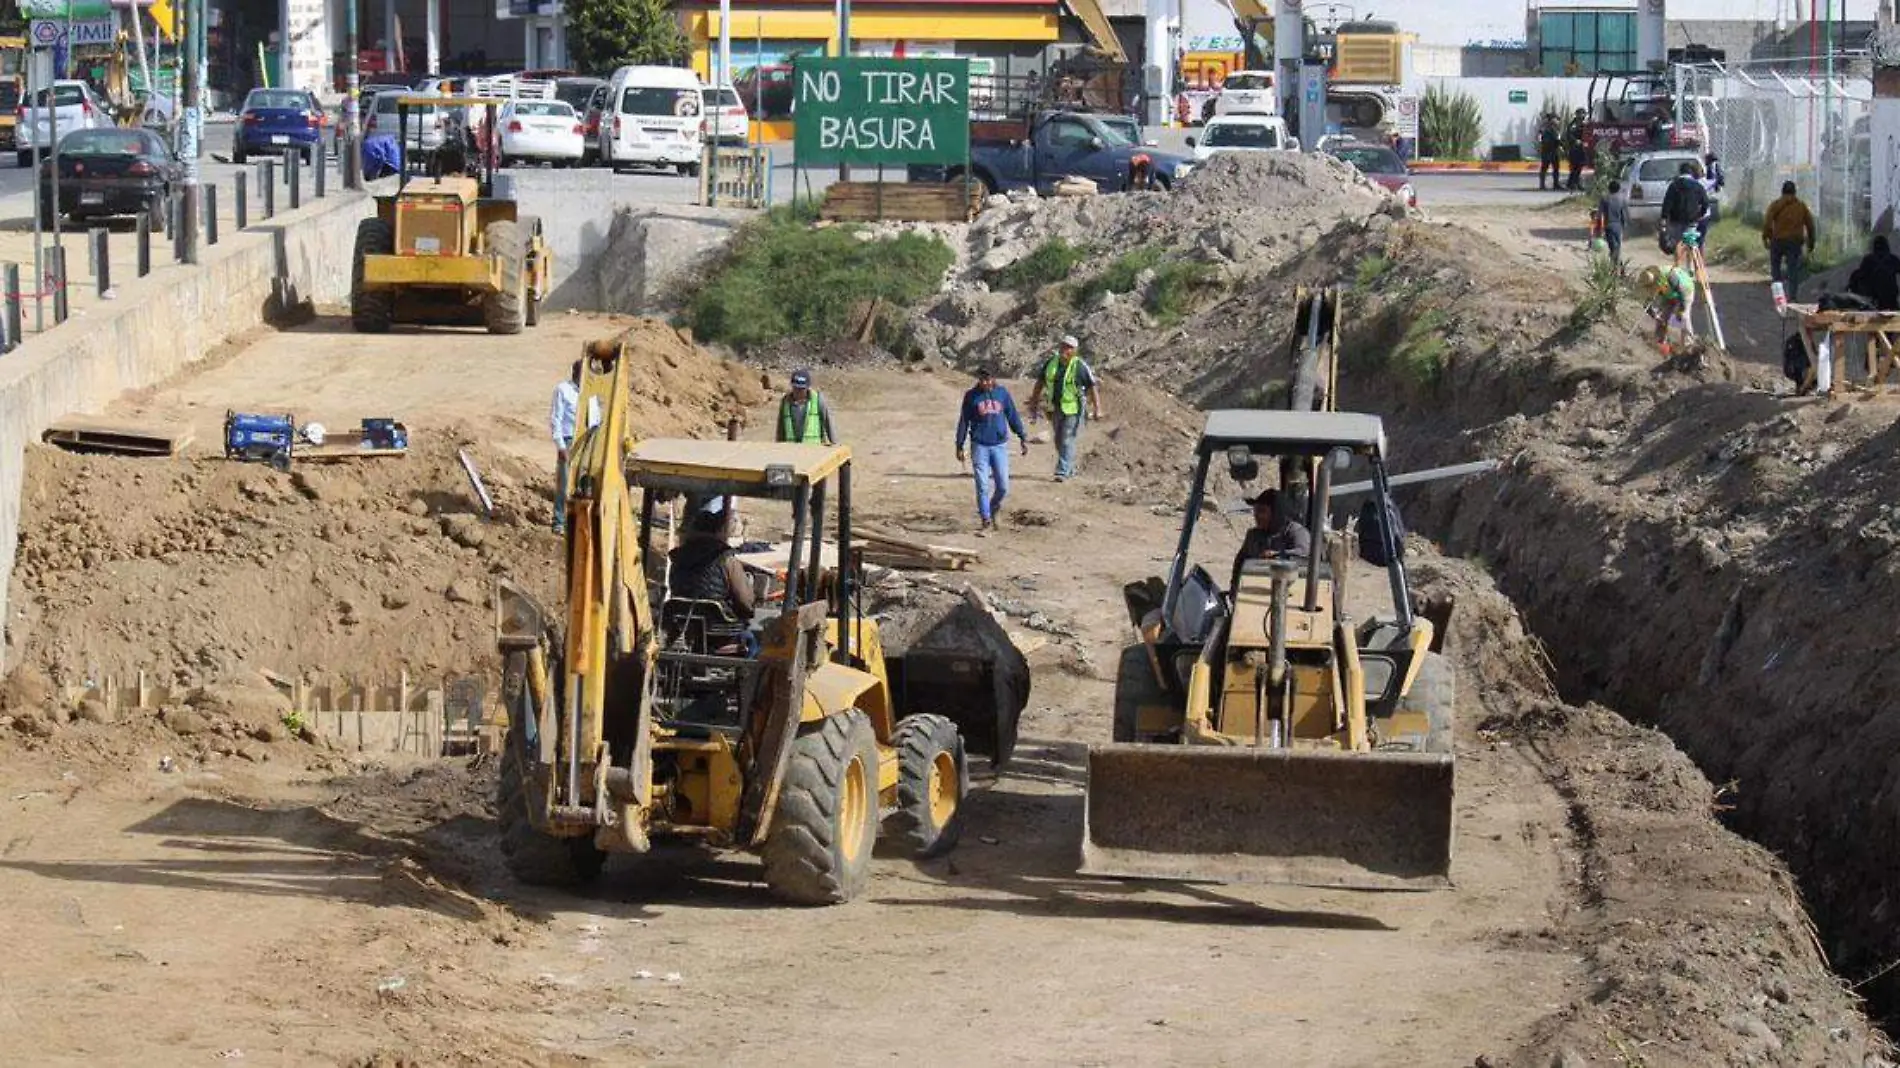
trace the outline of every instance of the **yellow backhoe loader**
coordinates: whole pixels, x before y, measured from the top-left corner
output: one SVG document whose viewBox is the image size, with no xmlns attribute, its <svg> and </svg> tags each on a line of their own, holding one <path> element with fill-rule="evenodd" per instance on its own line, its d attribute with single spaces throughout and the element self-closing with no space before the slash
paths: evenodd
<svg viewBox="0 0 1900 1068">
<path fill-rule="evenodd" d="M 665 839 L 760 853 L 767 888 L 789 902 L 843 902 L 863 889 L 879 827 L 917 855 L 941 852 L 955 844 L 967 784 L 966 735 L 998 761 L 1007 758 L 1027 691 L 1023 658 L 989 617 L 934 629 L 965 636 L 960 652 L 945 641 L 920 640 L 917 651 L 887 658 L 877 621 L 862 612 L 860 568 L 852 544 L 852 457 L 848 447 L 716 440 L 636 440 L 629 413 L 631 360 L 615 342 L 587 346 L 579 410 L 601 410 L 601 422 L 578 435 L 570 455 L 565 607 L 556 623 L 523 591 L 504 582 L 497 599 L 504 696 L 510 719 L 497 793 L 501 846 L 516 877 L 535 883 L 575 883 L 597 875 L 607 852 L 643 853 Z M 761 624 L 737 618 L 731 604 L 666 589 L 672 575 L 654 541 L 673 528 L 669 510 L 683 503 L 689 516 L 732 514 L 737 502 L 789 508 L 790 547 L 779 566 L 759 574 Z"/>
<path fill-rule="evenodd" d="M 499 99 L 490 98 L 404 97 L 397 102 L 399 144 L 404 148 L 398 191 L 376 197 L 376 215 L 359 223 L 354 249 L 350 305 L 353 329 L 362 333 L 384 333 L 396 322 L 484 326 L 492 334 L 513 334 L 536 324 L 551 284 L 552 261 L 538 217 L 520 215 L 511 177 L 495 174 L 496 152 L 475 152 L 464 122 L 455 119 L 478 109 L 485 112 L 488 130 L 495 130 Z"/>
<path fill-rule="evenodd" d="M 1090 747 L 1084 821 L 1083 872 L 1122 877 L 1423 890 L 1448 885 L 1453 829 L 1452 672 L 1434 647 L 1435 627 L 1414 609 L 1391 508 L 1383 427 L 1376 416 L 1328 411 L 1210 411 L 1198 448 L 1186 516 L 1169 574 L 1125 587 L 1125 599 L 1140 640 L 1123 651 L 1117 685 L 1113 745 Z M 1257 480 L 1264 460 L 1279 468 L 1284 500 L 1302 499 L 1312 550 L 1301 557 L 1238 561 L 1227 589 L 1191 557 L 1213 463 L 1223 462 L 1236 484 Z M 1335 468 L 1369 467 L 1372 505 L 1361 512 L 1357 555 L 1380 570 L 1350 574 L 1353 552 L 1346 533 L 1327 534 Z M 1389 596 L 1390 615 L 1359 614 L 1374 593 Z M 1287 494 L 1289 469 L 1299 474 L 1305 492 Z"/>
</svg>

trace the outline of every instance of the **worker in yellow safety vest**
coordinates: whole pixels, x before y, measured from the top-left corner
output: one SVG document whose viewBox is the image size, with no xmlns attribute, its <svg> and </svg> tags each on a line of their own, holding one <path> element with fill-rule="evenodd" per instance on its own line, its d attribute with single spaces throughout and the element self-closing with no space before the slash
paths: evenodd
<svg viewBox="0 0 1900 1068">
<path fill-rule="evenodd" d="M 780 442 L 835 444 L 837 440 L 830 413 L 821 394 L 811 389 L 811 372 L 807 369 L 799 369 L 790 377 L 791 390 L 780 401 L 776 440 Z"/>
<path fill-rule="evenodd" d="M 1096 381 L 1091 369 L 1079 355 L 1079 343 L 1073 335 L 1065 335 L 1060 341 L 1057 353 L 1047 357 L 1034 377 L 1034 386 L 1029 406 L 1031 420 L 1035 421 L 1046 413 L 1054 430 L 1058 456 L 1054 481 L 1063 482 L 1075 475 L 1077 445 L 1084 420 L 1084 397 L 1087 402 L 1088 416 L 1098 420 L 1103 417 Z"/>
</svg>

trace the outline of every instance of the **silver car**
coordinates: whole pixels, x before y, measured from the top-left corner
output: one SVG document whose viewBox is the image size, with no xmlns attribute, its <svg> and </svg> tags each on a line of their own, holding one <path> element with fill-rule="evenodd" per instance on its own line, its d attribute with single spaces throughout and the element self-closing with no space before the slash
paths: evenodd
<svg viewBox="0 0 1900 1068">
<path fill-rule="evenodd" d="M 1634 155 L 1620 173 L 1626 189 L 1629 219 L 1632 223 L 1641 222 L 1653 225 L 1657 222 L 1667 187 L 1679 174 L 1684 163 L 1701 163 L 1701 157 L 1696 151 L 1676 149 L 1645 152 Z M 1721 193 L 1710 193 L 1715 212 L 1719 216 Z"/>
<path fill-rule="evenodd" d="M 404 98 L 426 95 L 413 90 L 393 89 L 378 92 L 368 106 L 363 109 L 364 136 L 383 135 L 405 139 L 405 147 L 425 152 L 432 151 L 442 145 L 453 130 L 459 135 L 460 123 L 454 109 L 433 106 L 408 108 L 406 132 L 399 130 L 400 120 L 398 101 Z"/>
</svg>

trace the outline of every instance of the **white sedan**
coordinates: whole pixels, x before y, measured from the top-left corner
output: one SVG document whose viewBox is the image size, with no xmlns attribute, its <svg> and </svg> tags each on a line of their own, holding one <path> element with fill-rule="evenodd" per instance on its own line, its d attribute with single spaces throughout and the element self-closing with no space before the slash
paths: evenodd
<svg viewBox="0 0 1900 1068">
<path fill-rule="evenodd" d="M 585 147 L 582 122 L 570 104 L 556 100 L 512 100 L 500 109 L 497 121 L 501 127 L 500 149 L 503 167 L 519 161 L 547 161 L 559 166 L 568 166 L 582 159 Z"/>
<path fill-rule="evenodd" d="M 1276 116 L 1262 115 L 1228 115 L 1211 119 L 1205 124 L 1200 139 L 1189 138 L 1188 142 L 1197 160 L 1205 160 L 1218 153 L 1229 152 L 1264 152 L 1298 150 L 1298 141 L 1288 135 L 1284 122 Z"/>
</svg>

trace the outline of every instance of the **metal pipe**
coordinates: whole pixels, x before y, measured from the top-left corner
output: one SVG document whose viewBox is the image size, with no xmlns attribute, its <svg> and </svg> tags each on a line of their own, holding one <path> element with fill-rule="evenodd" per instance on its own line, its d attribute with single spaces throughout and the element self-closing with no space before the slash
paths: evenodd
<svg viewBox="0 0 1900 1068">
<path fill-rule="evenodd" d="M 204 213 L 207 244 L 214 246 L 219 242 L 219 235 L 217 196 L 217 186 L 213 184 L 204 186 Z"/>
<path fill-rule="evenodd" d="M 1330 456 L 1321 456 L 1318 460 L 1315 480 L 1311 490 L 1311 513 L 1315 525 L 1309 528 L 1310 542 L 1308 551 L 1304 611 L 1315 612 L 1319 609 L 1319 583 L 1321 562 L 1324 555 L 1322 543 L 1325 538 L 1333 467 Z M 1335 576 L 1335 581 L 1341 581 L 1344 576 Z"/>
<path fill-rule="evenodd" d="M 1501 464 L 1496 460 L 1482 460 L 1467 463 L 1429 469 L 1388 477 L 1386 485 L 1391 489 L 1453 478 L 1473 476 L 1496 470 Z M 1331 495 L 1335 499 L 1366 494 L 1375 489 L 1375 483 L 1370 480 L 1343 484 L 1334 488 Z"/>
<path fill-rule="evenodd" d="M 852 521 L 851 465 L 848 461 L 841 466 L 839 474 L 838 529 L 838 561 L 836 591 L 838 599 L 839 636 L 838 661 L 850 665 L 853 653 L 853 624 L 861 625 L 861 616 L 854 616 L 852 612 L 856 582 L 856 570 L 852 562 Z"/>
<path fill-rule="evenodd" d="M 240 170 L 234 176 L 234 224 L 236 229 L 241 230 L 246 229 L 248 225 L 248 200 L 247 196 L 248 176 L 244 171 Z"/>
<path fill-rule="evenodd" d="M 344 0 L 346 9 L 346 43 L 348 68 L 343 116 L 344 137 L 341 147 L 344 156 L 343 171 L 345 188 L 353 190 L 360 189 L 363 183 L 359 145 L 361 136 L 359 94 L 360 90 L 359 73 L 358 5 L 362 0 Z"/>
<path fill-rule="evenodd" d="M 104 228 L 94 228 L 89 234 L 92 250 L 97 295 L 103 300 L 112 288 L 109 258 L 109 231 Z"/>
<path fill-rule="evenodd" d="M 195 264 L 199 261 L 198 208 L 198 191 L 200 184 L 199 111 L 201 103 L 202 53 L 196 44 L 198 31 L 204 19 L 201 0 L 186 0 L 180 7 L 180 14 L 189 31 L 180 35 L 184 41 L 186 54 L 181 75 L 183 79 L 182 135 L 184 146 L 179 158 L 183 168 L 180 219 L 179 258 L 182 262 Z"/>
<path fill-rule="evenodd" d="M 5 290 L 5 351 L 9 352 L 18 347 L 22 340 L 23 323 L 20 267 L 19 263 L 7 262 L 4 268 Z"/>
<path fill-rule="evenodd" d="M 1409 584 L 1401 552 L 1400 535 L 1389 520 L 1391 505 L 1390 488 L 1381 459 L 1374 457 L 1372 468 L 1378 503 L 1382 510 L 1380 528 L 1385 549 L 1389 560 L 1388 575 L 1399 623 L 1409 630 L 1415 619 L 1409 591 Z"/>
<path fill-rule="evenodd" d="M 151 271 L 151 214 L 145 211 L 136 218 L 136 272 L 138 277 L 146 277 Z"/>
<path fill-rule="evenodd" d="M 567 802 L 571 807 L 580 805 L 579 771 L 580 767 L 580 723 L 583 682 L 582 675 L 570 671 L 567 690 L 568 718 L 567 740 L 568 744 L 568 767 Z"/>
</svg>

